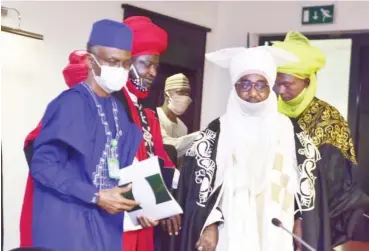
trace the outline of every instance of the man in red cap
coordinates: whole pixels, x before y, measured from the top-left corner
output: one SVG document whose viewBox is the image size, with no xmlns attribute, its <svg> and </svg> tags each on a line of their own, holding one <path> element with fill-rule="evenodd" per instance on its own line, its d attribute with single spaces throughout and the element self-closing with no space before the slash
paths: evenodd
<svg viewBox="0 0 369 251">
<path fill-rule="evenodd" d="M 32 177 L 28 175 L 25 192 L 20 221 L 20 246 L 23 247 L 32 246 L 32 219 L 33 201 L 33 197 L 34 185 Z M 69 88 L 71 88 L 75 85 L 81 82 L 87 78 L 88 71 L 88 67 L 86 63 L 85 63 L 87 52 L 82 50 L 78 50 L 71 53 L 69 57 L 69 62 L 68 66 L 64 68 L 63 73 L 65 81 Z M 36 138 L 39 134 L 42 126 L 42 122 L 40 121 L 37 127 L 32 131 L 28 135 L 25 140 L 24 146 L 24 150 L 28 164 L 30 165 L 33 152 L 33 143 Z"/>
<path fill-rule="evenodd" d="M 135 157 L 140 161 L 146 159 L 151 156 L 156 155 L 160 157 L 164 160 L 164 166 L 162 173 L 167 186 L 171 186 L 173 175 L 168 168 L 174 168 L 174 166 L 168 157 L 164 149 L 160 128 L 160 124 L 154 109 L 146 106 L 143 101 L 148 95 L 151 86 L 157 74 L 157 70 L 160 56 L 167 48 L 167 33 L 162 29 L 153 23 L 148 17 L 136 16 L 127 18 L 124 22 L 132 30 L 134 35 L 132 53 L 132 66 L 126 88 L 123 88 L 123 92 L 117 93 L 117 96 L 128 108 L 135 124 L 142 128 L 144 135 L 144 139 Z M 129 224 L 130 220 L 126 216 L 124 230 L 124 251 L 154 251 L 154 232 L 152 227 L 156 225 L 154 222 L 140 222 L 144 228 L 137 229 Z M 175 224 L 175 228 L 173 232 L 178 232 L 179 224 Z M 173 221 L 167 221 L 170 225 Z M 173 219 L 174 223 L 178 222 Z"/>
</svg>

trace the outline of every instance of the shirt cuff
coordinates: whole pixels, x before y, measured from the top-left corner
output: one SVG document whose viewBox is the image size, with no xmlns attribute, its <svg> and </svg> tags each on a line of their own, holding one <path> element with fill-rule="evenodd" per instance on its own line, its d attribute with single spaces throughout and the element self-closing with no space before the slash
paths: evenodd
<svg viewBox="0 0 369 251">
<path fill-rule="evenodd" d="M 215 208 L 217 209 L 212 210 L 206 222 L 206 223 L 205 227 L 209 226 L 213 224 L 217 224 L 218 226 L 224 223 L 224 218 L 222 213 L 219 208 Z"/>
<path fill-rule="evenodd" d="M 77 198 L 87 203 L 89 203 L 96 204 L 98 200 L 98 190 L 95 186 L 87 184 L 83 182 L 76 182 L 71 193 Z"/>
</svg>

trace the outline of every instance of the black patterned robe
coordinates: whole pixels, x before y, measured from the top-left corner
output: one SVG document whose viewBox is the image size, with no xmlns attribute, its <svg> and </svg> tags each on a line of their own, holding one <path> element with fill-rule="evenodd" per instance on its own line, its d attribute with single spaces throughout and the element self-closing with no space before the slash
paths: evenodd
<svg viewBox="0 0 369 251">
<path fill-rule="evenodd" d="M 303 239 L 318 251 L 331 251 L 335 247 L 351 239 L 355 227 L 358 221 L 364 220 L 362 214 L 365 208 L 369 208 L 369 199 L 358 187 L 355 176 L 357 172 L 357 162 L 353 143 L 347 123 L 337 109 L 315 97 L 306 110 L 296 119 L 291 119 L 294 125 L 298 166 L 300 173 L 299 198 L 302 208 L 302 217 Z"/>
<path fill-rule="evenodd" d="M 192 146 L 187 152 L 184 158 L 184 168 L 182 168 L 176 197 L 184 212 L 184 216 L 182 220 L 182 230 L 176 244 L 176 251 L 196 251 L 195 245 L 199 238 L 204 226 L 213 223 L 220 223 L 224 220 L 220 209 L 216 207 L 222 185 L 215 187 L 216 173 L 217 168 L 216 165 L 217 147 L 220 130 L 220 120 L 216 119 L 208 125 L 208 126 L 196 139 Z M 222 177 L 217 177 L 221 179 Z"/>
</svg>

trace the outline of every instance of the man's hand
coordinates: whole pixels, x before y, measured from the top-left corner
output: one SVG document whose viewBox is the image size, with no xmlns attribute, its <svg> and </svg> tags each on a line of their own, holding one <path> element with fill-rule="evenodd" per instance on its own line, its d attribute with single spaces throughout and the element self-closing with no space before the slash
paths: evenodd
<svg viewBox="0 0 369 251">
<path fill-rule="evenodd" d="M 294 223 L 293 231 L 293 235 L 294 234 L 300 238 L 302 238 L 302 220 L 300 219 L 296 219 Z M 294 240 L 294 243 L 295 251 L 300 251 L 302 250 L 302 246 L 301 243 Z"/>
<path fill-rule="evenodd" d="M 160 222 L 162 227 L 163 227 L 163 230 L 168 232 L 170 236 L 171 235 L 174 235 L 172 234 L 178 235 L 179 231 L 181 228 L 181 215 L 175 215 L 177 216 L 173 216 L 167 219 L 165 219 Z"/>
<path fill-rule="evenodd" d="M 123 188 L 117 187 L 110 189 L 105 190 L 101 190 L 98 195 L 98 199 L 97 204 L 98 206 L 106 211 L 111 214 L 115 214 L 130 210 L 135 207 L 139 205 L 139 203 L 133 200 L 130 200 L 123 197 L 123 194 L 126 193 L 131 190 L 132 185 L 128 185 L 128 186 Z"/>
<path fill-rule="evenodd" d="M 216 224 L 213 224 L 206 227 L 203 233 L 200 237 L 197 243 L 196 242 L 196 247 L 198 251 L 215 251 L 217 245 L 218 239 L 218 228 Z"/>
<path fill-rule="evenodd" d="M 140 216 L 142 217 L 137 217 L 137 219 L 140 225 L 144 228 L 150 227 L 154 227 L 158 225 L 159 222 L 157 221 L 153 221 L 150 219 L 144 216 Z"/>
</svg>

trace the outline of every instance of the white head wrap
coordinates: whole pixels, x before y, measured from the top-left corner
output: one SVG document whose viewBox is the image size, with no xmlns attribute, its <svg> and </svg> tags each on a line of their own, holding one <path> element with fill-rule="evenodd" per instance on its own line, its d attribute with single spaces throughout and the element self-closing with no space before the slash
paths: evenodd
<svg viewBox="0 0 369 251">
<path fill-rule="evenodd" d="M 260 72 L 265 76 L 268 81 L 271 88 L 274 84 L 277 72 L 277 66 L 286 64 L 292 62 L 298 61 L 297 57 L 289 52 L 282 49 L 268 46 L 258 46 L 260 47 L 247 48 L 241 47 L 224 49 L 214 52 L 205 54 L 206 59 L 220 67 L 229 69 L 229 71 L 231 78 L 231 83 L 234 84 L 243 76 L 252 71 Z"/>
</svg>

